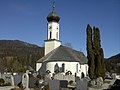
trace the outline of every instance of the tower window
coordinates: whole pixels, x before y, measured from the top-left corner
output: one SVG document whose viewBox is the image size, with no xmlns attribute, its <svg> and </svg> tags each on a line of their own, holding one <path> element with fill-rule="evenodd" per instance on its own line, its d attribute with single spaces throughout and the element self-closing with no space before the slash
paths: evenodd
<svg viewBox="0 0 120 90">
<path fill-rule="evenodd" d="M 52 32 L 50 30 L 50 40 L 52 37 Z"/>
<path fill-rule="evenodd" d="M 58 32 L 56 32 L 56 39 L 58 39 Z"/>
<path fill-rule="evenodd" d="M 52 26 L 50 26 L 49 29 L 52 29 Z"/>
</svg>

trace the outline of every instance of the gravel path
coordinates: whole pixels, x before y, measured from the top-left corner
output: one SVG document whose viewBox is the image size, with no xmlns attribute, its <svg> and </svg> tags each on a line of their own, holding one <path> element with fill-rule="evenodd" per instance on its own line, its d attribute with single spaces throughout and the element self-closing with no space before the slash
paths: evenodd
<svg viewBox="0 0 120 90">
<path fill-rule="evenodd" d="M 9 90 L 15 87 L 13 86 L 3 86 L 5 87 L 0 87 L 0 90 Z"/>
</svg>

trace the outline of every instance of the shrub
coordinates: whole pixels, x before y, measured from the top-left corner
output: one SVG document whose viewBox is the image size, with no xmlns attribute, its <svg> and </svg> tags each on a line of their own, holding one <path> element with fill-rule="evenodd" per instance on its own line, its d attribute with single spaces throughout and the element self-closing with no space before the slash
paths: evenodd
<svg viewBox="0 0 120 90">
<path fill-rule="evenodd" d="M 11 84 L 12 83 L 9 82 L 5 83 L 5 86 L 11 86 Z"/>
<path fill-rule="evenodd" d="M 73 82 L 72 80 L 70 81 L 69 82 L 70 85 L 74 83 Z"/>
<path fill-rule="evenodd" d="M 0 86 L 4 85 L 5 82 L 3 78 L 0 78 Z"/>
</svg>

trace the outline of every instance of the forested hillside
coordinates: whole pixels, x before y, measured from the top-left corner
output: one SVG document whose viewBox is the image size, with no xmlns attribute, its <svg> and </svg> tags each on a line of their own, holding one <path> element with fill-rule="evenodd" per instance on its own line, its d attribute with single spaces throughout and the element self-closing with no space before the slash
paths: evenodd
<svg viewBox="0 0 120 90">
<path fill-rule="evenodd" d="M 110 72 L 114 72 L 120 74 L 120 53 L 118 54 L 113 56 L 105 60 L 106 66 L 106 70 Z"/>
<path fill-rule="evenodd" d="M 27 43 L 22 41 L 16 40 L 0 40 L 0 71 L 17 71 L 15 72 L 21 71 L 21 72 L 26 70 L 28 66 L 30 66 L 34 68 L 35 70 L 35 64 L 38 59 L 42 57 L 43 57 L 44 53 L 44 49 L 43 47 L 39 47 L 39 46 Z"/>
</svg>

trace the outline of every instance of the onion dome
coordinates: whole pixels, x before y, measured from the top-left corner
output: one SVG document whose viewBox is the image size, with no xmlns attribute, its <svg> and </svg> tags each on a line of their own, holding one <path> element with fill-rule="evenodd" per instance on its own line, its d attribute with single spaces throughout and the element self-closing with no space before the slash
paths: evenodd
<svg viewBox="0 0 120 90">
<path fill-rule="evenodd" d="M 51 21 L 58 22 L 59 22 L 60 18 L 56 13 L 57 12 L 52 11 L 52 12 L 48 14 L 47 19 L 48 22 L 53 22 Z"/>
<path fill-rule="evenodd" d="M 50 22 L 54 21 L 55 22 L 59 22 L 60 18 L 56 13 L 54 10 L 55 6 L 55 2 L 53 2 L 52 9 L 53 7 L 53 11 L 49 13 L 47 17 L 47 21 Z"/>
</svg>

